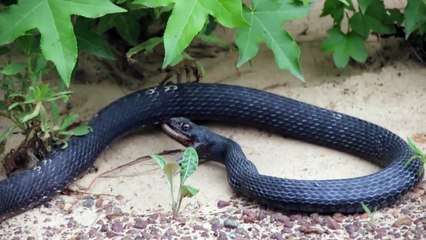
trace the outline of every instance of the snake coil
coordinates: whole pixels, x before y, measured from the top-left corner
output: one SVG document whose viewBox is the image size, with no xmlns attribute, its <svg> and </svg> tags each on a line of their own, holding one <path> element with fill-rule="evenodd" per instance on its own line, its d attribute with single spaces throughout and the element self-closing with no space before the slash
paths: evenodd
<svg viewBox="0 0 426 240">
<path fill-rule="evenodd" d="M 135 128 L 155 124 L 170 118 L 180 116 L 192 119 L 202 119 L 245 123 L 263 128 L 278 134 L 342 151 L 368 160 L 384 168 L 376 173 L 363 177 L 333 180 L 298 180 L 271 178 L 263 182 L 251 181 L 248 187 L 262 193 L 264 184 L 269 185 L 267 194 L 274 198 L 262 199 L 265 203 L 287 210 L 314 212 L 344 212 L 348 213 L 362 211 L 361 202 L 372 208 L 380 208 L 393 203 L 423 178 L 419 171 L 421 164 L 417 158 L 408 165 L 404 164 L 413 154 L 405 141 L 389 131 L 374 124 L 359 119 L 273 94 L 257 90 L 235 86 L 216 84 L 183 84 L 161 86 L 143 90 L 133 93 L 115 101 L 96 114 L 89 123 L 94 131 L 84 136 L 70 139 L 68 148 L 54 151 L 32 168 L 4 180 L 0 181 L 0 221 L 33 207 L 48 200 L 92 166 L 97 157 L 103 149 L 125 133 Z M 240 164 L 232 168 L 236 171 L 245 171 L 247 166 Z"/>
</svg>

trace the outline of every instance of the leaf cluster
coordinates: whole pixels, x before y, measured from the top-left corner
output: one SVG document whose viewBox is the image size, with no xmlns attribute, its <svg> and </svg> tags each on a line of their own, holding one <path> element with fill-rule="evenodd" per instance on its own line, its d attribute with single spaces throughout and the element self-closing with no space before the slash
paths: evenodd
<svg viewBox="0 0 426 240">
<path fill-rule="evenodd" d="M 395 36 L 396 37 L 403 37 L 408 39 L 414 35 L 414 37 L 421 36 L 424 42 L 424 36 L 426 28 L 426 2 L 421 0 L 408 0 L 408 3 L 404 10 L 386 7 L 383 0 L 356 0 L 357 6 L 350 0 L 326 0 L 322 12 L 321 16 L 329 16 L 333 18 L 334 25 L 327 32 L 327 37 L 321 45 L 321 49 L 326 52 L 332 52 L 334 62 L 338 68 L 342 68 L 348 65 L 350 59 L 363 63 L 367 60 L 368 54 L 365 44 L 368 37 L 372 34 L 383 37 Z M 341 24 L 346 17 L 348 24 Z"/>
<path fill-rule="evenodd" d="M 3 153 L 7 138 L 13 133 L 19 132 L 24 134 L 27 142 L 32 142 L 36 138 L 42 141 L 44 145 L 44 149 L 49 149 L 51 145 L 60 145 L 65 148 L 67 140 L 72 136 L 78 136 L 83 135 L 89 132 L 89 127 L 84 124 L 77 126 L 75 125 L 79 115 L 71 114 L 61 116 L 59 103 L 63 102 L 67 102 L 71 94 L 70 91 L 53 88 L 42 82 L 43 75 L 50 70 L 50 66 L 39 49 L 35 45 L 39 41 L 38 37 L 31 35 L 26 35 L 21 37 L 16 41 L 15 45 L 6 52 L 13 51 L 24 55 L 26 61 L 8 61 L 0 71 L 2 77 L 0 85 L 0 89 L 4 94 L 0 102 L 0 116 L 7 118 L 12 121 L 13 125 L 0 134 L 0 146 L 2 146 L 0 153 Z"/>
<path fill-rule="evenodd" d="M 185 150 L 181 158 L 176 162 L 169 162 L 159 155 L 154 154 L 150 155 L 157 163 L 163 171 L 164 174 L 167 178 L 170 187 L 172 203 L 172 211 L 175 216 L 179 211 L 183 198 L 187 197 L 188 198 L 195 196 L 199 191 L 199 190 L 190 186 L 185 184 L 186 180 L 195 172 L 197 168 L 199 163 L 199 159 L 196 151 L 193 147 L 189 147 L 185 149 Z M 179 172 L 179 184 L 177 196 L 175 201 L 174 180 L 174 176 L 178 174 Z"/>
<path fill-rule="evenodd" d="M 236 42 L 240 55 L 237 67 L 251 60 L 256 55 L 260 43 L 264 42 L 273 51 L 278 67 L 289 71 L 299 79 L 303 79 L 299 62 L 300 52 L 298 45 L 290 35 L 283 27 L 286 22 L 306 16 L 312 5 L 311 1 L 291 0 L 283 0 L 265 1 L 253 0 L 248 3 L 237 0 L 117 0 L 113 3 L 109 0 L 18 0 L 16 4 L 4 3 L 7 7 L 0 10 L 0 45 L 8 44 L 24 34 L 31 34 L 41 36 L 39 46 L 44 57 L 48 60 L 53 62 L 64 84 L 69 86 L 78 55 L 78 51 L 85 51 L 97 56 L 112 59 L 116 58 L 106 39 L 106 33 L 114 32 L 126 43 L 127 47 L 125 56 L 132 57 L 137 53 L 148 53 L 161 44 L 164 48 L 164 58 L 163 67 L 176 64 L 185 58 L 185 50 L 195 38 L 211 43 L 227 44 L 210 33 L 219 25 L 237 30 Z M 149 25 L 158 26 L 159 30 L 153 33 L 148 30 Z"/>
</svg>

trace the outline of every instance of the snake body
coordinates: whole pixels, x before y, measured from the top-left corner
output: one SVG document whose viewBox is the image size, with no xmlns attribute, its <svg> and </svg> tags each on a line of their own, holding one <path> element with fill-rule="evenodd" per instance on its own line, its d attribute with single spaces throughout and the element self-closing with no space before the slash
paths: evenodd
<svg viewBox="0 0 426 240">
<path fill-rule="evenodd" d="M 380 208 L 393 203 L 423 178 L 419 173 L 421 162 L 417 159 L 407 165 L 406 161 L 414 154 L 404 140 L 387 130 L 374 124 L 353 117 L 273 94 L 249 88 L 217 84 L 193 84 L 167 85 L 138 91 L 113 102 L 96 114 L 89 123 L 94 131 L 84 136 L 71 138 L 66 149 L 56 149 L 32 168 L 0 181 L 0 221 L 24 211 L 48 200 L 91 167 L 102 150 L 116 139 L 134 128 L 156 124 L 170 118 L 180 116 L 192 119 L 202 119 L 244 123 L 262 128 L 281 135 L 339 150 L 368 160 L 384 168 L 378 172 L 367 176 L 347 179 L 310 181 L 275 178 L 252 178 L 247 184 L 248 195 L 253 191 L 256 198 L 269 205 L 287 210 L 310 212 L 344 212 L 348 213 L 362 211 L 361 202 L 372 208 Z M 230 175 L 242 172 L 250 174 L 251 170 L 247 164 L 236 162 L 228 171 Z M 278 160 L 273 164 L 284 164 Z"/>
</svg>

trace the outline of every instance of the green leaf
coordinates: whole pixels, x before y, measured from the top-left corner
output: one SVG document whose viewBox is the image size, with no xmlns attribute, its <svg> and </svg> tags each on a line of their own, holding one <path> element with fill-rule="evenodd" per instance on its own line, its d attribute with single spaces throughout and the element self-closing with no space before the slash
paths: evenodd
<svg viewBox="0 0 426 240">
<path fill-rule="evenodd" d="M 253 10 L 245 9 L 243 15 L 250 24 L 250 27 L 241 27 L 237 29 L 236 38 L 236 43 L 240 51 L 240 56 L 237 65 L 239 67 L 254 57 L 257 53 L 261 42 L 265 42 L 268 47 L 273 51 L 277 65 L 280 69 L 284 69 L 289 71 L 296 77 L 303 81 L 303 77 L 299 61 L 300 55 L 300 50 L 297 44 L 287 31 L 283 29 L 283 24 L 288 21 L 297 19 L 306 16 L 313 4 L 306 6 L 292 4 L 289 0 L 282 3 L 275 1 L 263 1 L 257 0 L 253 2 Z"/>
<path fill-rule="evenodd" d="M 135 46 L 138 42 L 138 40 L 141 30 L 141 26 L 139 22 L 141 16 L 142 16 L 143 12 L 136 10 L 133 11 L 130 11 L 125 14 L 117 13 L 119 14 L 113 14 L 107 15 L 101 18 L 98 25 L 97 30 L 99 33 L 103 33 L 111 28 L 115 28 L 119 35 L 124 39 Z"/>
<path fill-rule="evenodd" d="M 173 2 L 173 0 L 135 0 L 131 3 L 134 4 L 138 4 L 153 8 L 156 7 L 165 7 L 171 5 Z"/>
<path fill-rule="evenodd" d="M 198 155 L 194 147 L 189 147 L 187 148 L 186 148 L 182 157 L 180 173 L 180 181 L 181 185 L 195 172 L 198 166 L 199 160 Z"/>
<path fill-rule="evenodd" d="M 323 7 L 322 12 L 320 16 L 323 17 L 329 15 L 333 18 L 335 25 L 340 25 L 344 15 L 345 5 L 341 1 L 337 0 L 326 0 Z"/>
<path fill-rule="evenodd" d="M 10 52 L 10 49 L 6 47 L 0 47 L 0 56 L 4 55 Z"/>
<path fill-rule="evenodd" d="M 201 33 L 197 35 L 197 38 L 204 42 L 208 44 L 211 44 L 223 47 L 227 47 L 228 45 L 224 40 L 219 37 L 218 37 L 214 35 L 209 34 L 209 35 L 202 33 Z"/>
<path fill-rule="evenodd" d="M 364 14 L 366 10 L 369 6 L 374 0 L 358 0 L 359 8 L 362 14 Z"/>
<path fill-rule="evenodd" d="M 51 111 L 52 121 L 55 126 L 57 126 L 59 123 L 59 107 L 57 103 L 55 102 L 51 102 Z"/>
<path fill-rule="evenodd" d="M 390 17 L 392 16 L 390 16 L 385 8 L 384 3 L 383 1 L 376 0 L 371 2 L 367 9 L 366 8 L 364 19 L 365 17 L 365 22 L 370 28 L 373 32 L 381 34 L 391 34 L 395 32 L 395 28 L 394 24 L 395 20 Z"/>
<path fill-rule="evenodd" d="M 24 63 L 11 63 L 7 65 L 0 71 L 0 72 L 5 75 L 12 76 L 10 75 L 15 75 L 23 71 L 27 65 Z"/>
<path fill-rule="evenodd" d="M 46 59 L 53 61 L 65 85 L 69 86 L 71 75 L 75 65 L 77 56 L 77 44 L 71 21 L 71 15 L 79 15 L 91 18 L 95 18 L 110 13 L 126 11 L 114 5 L 108 0 L 36 0 L 20 0 L 17 5 L 12 5 L 0 11 L 0 44 L 5 44 L 9 43 L 27 31 L 32 29 L 37 28 L 41 34 L 41 49 Z"/>
<path fill-rule="evenodd" d="M 173 183 L 173 176 L 175 176 L 178 172 L 180 168 L 178 163 L 174 162 L 170 162 L 172 163 L 168 163 L 164 166 L 163 171 L 167 178 L 171 186 Z"/>
<path fill-rule="evenodd" d="M 143 51 L 147 54 L 148 54 L 157 46 L 163 42 L 163 39 L 160 37 L 153 37 L 146 41 L 137 45 L 129 50 L 126 54 L 127 58 L 131 58 L 134 54 L 136 54 L 141 51 Z"/>
<path fill-rule="evenodd" d="M 341 68 L 345 67 L 348 63 L 350 58 L 362 63 L 365 62 L 368 56 L 368 52 L 365 46 L 364 40 L 357 34 L 353 32 L 350 32 L 346 35 L 337 28 L 331 28 L 327 33 L 327 38 L 321 45 L 321 50 L 325 52 L 333 52 L 333 59 L 337 67 Z"/>
<path fill-rule="evenodd" d="M 27 56 L 29 56 L 35 51 L 39 51 L 40 38 L 39 36 L 28 33 L 26 33 L 16 39 L 15 41 L 18 52 L 19 51 Z"/>
<path fill-rule="evenodd" d="M 368 206 L 366 204 L 362 203 L 361 204 L 361 205 L 363 209 L 367 214 L 371 214 L 372 212 Z"/>
<path fill-rule="evenodd" d="M 200 31 L 203 27 L 209 14 L 215 17 L 219 23 L 227 27 L 231 27 L 246 26 L 247 24 L 242 16 L 242 8 L 240 0 L 174 0 L 175 4 L 167 23 L 164 35 L 165 58 L 163 64 L 163 68 L 172 63 L 177 57 L 181 55 L 184 49 L 189 45 L 192 40 Z"/>
<path fill-rule="evenodd" d="M 199 191 L 199 190 L 190 186 L 186 185 L 181 185 L 180 190 L 179 188 L 181 198 L 188 197 L 186 198 L 190 198 L 196 195 Z"/>
<path fill-rule="evenodd" d="M 88 134 L 92 130 L 90 126 L 83 124 L 82 124 L 78 126 L 69 130 L 65 131 L 61 131 L 60 133 L 61 135 L 78 136 L 82 136 Z"/>
<path fill-rule="evenodd" d="M 12 125 L 14 126 L 8 127 L 8 128 L 4 133 L 0 134 L 0 142 L 3 142 L 7 140 L 7 138 L 9 138 L 12 134 L 15 129 L 17 129 L 17 126 L 16 125 Z"/>
<path fill-rule="evenodd" d="M 164 169 L 168 162 L 161 156 L 156 154 L 151 154 L 150 157 L 154 159 L 160 167 L 162 169 Z"/>
<path fill-rule="evenodd" d="M 28 122 L 29 120 L 33 119 L 41 114 L 41 113 L 43 109 L 43 107 L 40 101 L 39 103 L 37 103 L 32 112 L 23 116 L 21 120 L 22 123 Z"/>
<path fill-rule="evenodd" d="M 406 33 L 407 40 L 411 33 L 412 33 L 417 30 L 422 28 L 426 28 L 426 1 L 422 0 L 409 0 L 404 12 L 405 21 Z"/>
<path fill-rule="evenodd" d="M 349 7 L 350 5 L 349 1 L 351 0 L 347 1 L 349 0 L 340 0 L 338 1 L 344 4 L 344 5 Z"/>
<path fill-rule="evenodd" d="M 401 25 L 404 21 L 404 16 L 402 12 L 398 9 L 396 8 L 392 8 L 394 9 L 388 9 L 389 15 L 390 13 L 390 18 L 393 19 L 396 24 Z"/>
<path fill-rule="evenodd" d="M 115 60 L 116 58 L 113 52 L 109 49 L 105 40 L 102 36 L 90 30 L 90 20 L 85 18 L 79 17 L 76 22 L 74 26 L 75 30 L 75 34 L 77 38 L 78 47 L 79 51 L 81 51 L 100 57 L 112 60 Z"/>
<path fill-rule="evenodd" d="M 417 155 L 425 155 L 422 152 L 414 143 L 409 137 L 407 140 L 407 143 L 413 152 Z"/>
<path fill-rule="evenodd" d="M 65 130 L 78 119 L 79 115 L 77 114 L 70 114 L 66 116 L 65 116 L 62 121 L 60 128 L 60 130 Z"/>
<path fill-rule="evenodd" d="M 365 20 L 364 16 L 359 12 L 357 12 L 349 19 L 349 23 L 352 30 L 361 36 L 366 40 L 370 33 L 370 29 L 368 25 Z"/>
</svg>

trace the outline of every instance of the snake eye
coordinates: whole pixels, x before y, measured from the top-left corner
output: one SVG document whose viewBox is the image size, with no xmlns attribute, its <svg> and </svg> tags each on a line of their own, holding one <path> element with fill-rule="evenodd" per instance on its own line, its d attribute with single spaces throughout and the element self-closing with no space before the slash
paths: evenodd
<svg viewBox="0 0 426 240">
<path fill-rule="evenodd" d="M 191 126 L 187 123 L 183 123 L 181 124 L 181 128 L 183 131 L 187 131 L 191 129 Z"/>
</svg>

